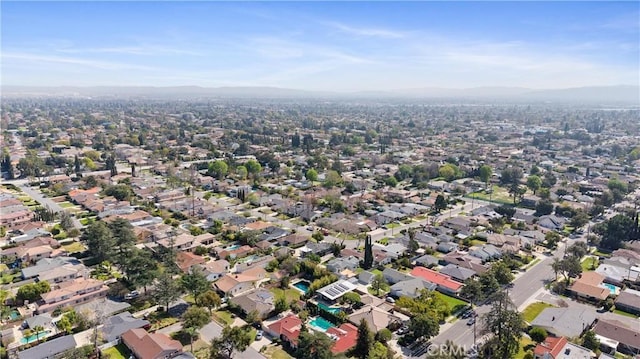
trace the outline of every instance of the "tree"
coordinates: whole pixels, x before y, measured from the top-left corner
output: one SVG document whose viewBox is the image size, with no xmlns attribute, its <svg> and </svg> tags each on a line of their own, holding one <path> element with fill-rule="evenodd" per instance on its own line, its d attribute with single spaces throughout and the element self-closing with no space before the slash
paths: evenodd
<svg viewBox="0 0 640 359">
<path fill-rule="evenodd" d="M 554 257 L 552 262 L 551 265 L 553 272 L 554 270 L 555 277 L 555 281 L 559 280 L 558 279 L 558 275 L 562 270 L 562 261 L 560 258 Z"/>
<path fill-rule="evenodd" d="M 478 171 L 480 179 L 483 182 L 487 185 L 491 177 L 492 173 L 492 169 L 490 166 L 486 165 L 482 165 L 479 169 Z"/>
<path fill-rule="evenodd" d="M 247 314 L 245 320 L 248 324 L 253 325 L 251 324 L 259 323 L 261 319 L 260 316 L 259 312 L 257 310 L 253 310 L 248 313 Z"/>
<path fill-rule="evenodd" d="M 623 243 L 631 239 L 630 235 L 634 232 L 638 225 L 632 218 L 626 215 L 618 214 L 604 222 L 600 223 L 594 227 L 594 232 L 601 236 L 600 246 L 604 248 L 614 250 L 622 247 Z"/>
<path fill-rule="evenodd" d="M 570 218 L 569 225 L 574 228 L 577 229 L 581 227 L 582 227 L 588 223 L 590 219 L 588 214 L 583 210 L 577 210 L 571 219 Z"/>
<path fill-rule="evenodd" d="M 251 174 L 253 178 L 255 178 L 259 175 L 262 170 L 262 166 L 255 160 L 250 160 L 245 163 L 245 166 L 249 174 Z"/>
<path fill-rule="evenodd" d="M 393 176 L 389 176 L 385 178 L 384 182 L 387 186 L 392 187 L 396 187 L 398 183 L 398 180 Z"/>
<path fill-rule="evenodd" d="M 491 267 L 490 274 L 497 280 L 499 284 L 504 285 L 510 283 L 514 279 L 514 275 L 511 273 L 511 269 L 502 261 L 494 263 Z"/>
<path fill-rule="evenodd" d="M 65 333 L 70 334 L 72 330 L 72 325 L 67 316 L 62 316 L 62 317 L 56 324 L 59 330 Z"/>
<path fill-rule="evenodd" d="M 368 325 L 365 319 L 362 319 L 358 327 L 358 335 L 356 344 L 353 352 L 356 357 L 362 359 L 367 359 L 374 342 L 374 335 L 369 329 Z"/>
<path fill-rule="evenodd" d="M 89 253 L 95 258 L 96 262 L 110 261 L 113 257 L 114 253 L 115 241 L 113 238 L 112 234 L 105 222 L 97 221 L 87 227 L 81 237 L 81 241 L 85 242 L 88 248 Z"/>
<path fill-rule="evenodd" d="M 512 302 L 506 292 L 498 292 L 493 299 L 491 311 L 484 316 L 483 319 L 486 330 L 493 334 L 494 338 L 485 346 L 485 352 L 489 352 L 491 358 L 509 359 L 513 357 L 519 348 L 519 342 L 522 332 L 525 327 L 524 321 Z"/>
<path fill-rule="evenodd" d="M 116 245 L 119 256 L 119 260 L 116 262 L 125 262 L 127 254 L 135 244 L 137 240 L 136 236 L 133 230 L 133 227 L 129 221 L 123 218 L 119 217 L 114 220 L 108 224 L 108 226 L 111 232 Z"/>
<path fill-rule="evenodd" d="M 61 211 L 60 213 L 59 211 L 60 221 L 60 227 L 66 231 L 68 231 L 73 228 L 74 228 L 74 226 L 71 215 L 66 211 Z"/>
<path fill-rule="evenodd" d="M 477 303 L 484 299 L 484 295 L 481 283 L 473 278 L 469 278 L 465 280 L 465 284 L 462 288 L 461 292 L 461 296 L 472 301 L 472 302 Z"/>
<path fill-rule="evenodd" d="M 509 167 L 502 170 L 501 175 L 500 182 L 504 185 L 508 185 L 519 184 L 521 179 L 522 179 L 523 175 L 522 169 L 518 167 Z"/>
<path fill-rule="evenodd" d="M 414 341 L 417 340 L 427 340 L 432 337 L 436 336 L 439 332 L 439 326 L 438 319 L 431 315 L 427 314 L 420 314 L 411 318 L 409 325 L 409 330 L 411 337 Z"/>
<path fill-rule="evenodd" d="M 199 295 L 198 300 L 199 304 L 203 306 L 208 308 L 211 314 L 213 312 L 211 311 L 222 304 L 221 298 L 219 296 L 215 291 L 211 290 L 207 290 L 207 291 Z"/>
<path fill-rule="evenodd" d="M 580 261 L 580 259 L 573 256 L 569 256 L 561 260 L 561 265 L 560 267 L 567 284 L 571 283 L 570 282 L 570 278 L 575 278 L 582 273 L 582 267 Z"/>
<path fill-rule="evenodd" d="M 34 302 L 40 298 L 41 294 L 49 292 L 51 289 L 49 283 L 46 281 L 39 281 L 41 282 L 27 284 L 20 286 L 17 292 L 16 297 L 17 300 L 22 302 L 27 300 L 30 302 Z"/>
<path fill-rule="evenodd" d="M 562 236 L 558 233 L 554 231 L 550 231 L 545 234 L 545 240 L 547 244 L 547 248 L 554 248 L 556 247 L 558 242 L 562 239 Z"/>
<path fill-rule="evenodd" d="M 343 180 L 342 176 L 336 171 L 334 170 L 330 170 L 326 172 L 325 176 L 325 180 L 323 184 L 324 187 L 328 188 L 332 188 L 337 186 L 341 186 L 343 184 Z"/>
<path fill-rule="evenodd" d="M 583 257 L 589 253 L 589 250 L 588 245 L 584 242 L 576 242 L 571 245 L 571 246 L 567 248 L 567 253 L 571 254 L 570 255 L 579 259 L 583 258 Z"/>
<path fill-rule="evenodd" d="M 169 273 L 164 272 L 159 276 L 155 286 L 155 289 L 153 297 L 159 304 L 163 305 L 166 311 L 168 311 L 172 302 L 176 301 L 180 297 L 182 288 L 177 281 L 173 279 Z"/>
<path fill-rule="evenodd" d="M 408 231 L 409 240 L 408 244 L 408 248 L 409 252 L 411 255 L 415 255 L 420 246 L 418 242 L 415 238 L 416 232 L 415 228 L 409 228 Z"/>
<path fill-rule="evenodd" d="M 388 283 L 384 277 L 381 273 L 377 273 L 372 280 L 371 285 L 372 289 L 376 291 L 376 296 L 380 296 L 380 290 L 384 290 L 388 287 Z"/>
<path fill-rule="evenodd" d="M 203 308 L 196 306 L 190 306 L 187 310 L 182 317 L 183 323 L 183 327 L 187 328 L 191 328 L 200 329 L 211 321 L 211 317 L 209 313 Z"/>
<path fill-rule="evenodd" d="M 510 219 L 514 216 L 516 212 L 516 208 L 510 205 L 502 205 L 495 208 L 495 212 Z"/>
<path fill-rule="evenodd" d="M 436 211 L 439 213 L 443 210 L 447 208 L 447 203 L 443 195 L 442 194 L 438 194 L 435 201 L 434 206 Z"/>
<path fill-rule="evenodd" d="M 219 179 L 223 178 L 227 175 L 228 171 L 228 166 L 226 162 L 221 160 L 217 160 L 212 163 L 209 164 L 208 168 L 208 172 L 215 177 Z"/>
<path fill-rule="evenodd" d="M 117 174 L 117 169 L 115 157 L 113 155 L 109 155 L 105 161 L 106 169 L 110 171 L 110 175 L 112 176 L 116 176 Z"/>
<path fill-rule="evenodd" d="M 588 330 L 584 335 L 582 339 L 582 345 L 587 348 L 595 351 L 596 349 L 597 351 L 600 347 L 600 342 L 597 338 L 594 331 L 590 330 Z"/>
<path fill-rule="evenodd" d="M 375 336 L 376 341 L 378 341 L 384 344 L 385 344 L 394 337 L 392 333 L 389 329 L 385 328 L 384 328 L 377 332 Z"/>
<path fill-rule="evenodd" d="M 316 170 L 312 168 L 306 171 L 305 177 L 306 179 L 312 182 L 316 182 L 318 179 L 318 174 Z"/>
<path fill-rule="evenodd" d="M 530 175 L 527 179 L 527 187 L 535 194 L 541 188 L 542 184 L 542 180 L 539 176 L 535 175 Z"/>
<path fill-rule="evenodd" d="M 184 274 L 181 278 L 181 284 L 185 291 L 190 293 L 194 299 L 196 305 L 198 305 L 199 296 L 210 288 L 210 285 L 206 277 L 202 271 L 198 268 L 193 268 L 190 273 Z"/>
<path fill-rule="evenodd" d="M 370 359 L 386 359 L 389 357 L 388 354 L 388 348 L 383 343 L 379 342 L 376 341 L 371 348 L 370 352 L 368 354 L 367 358 Z"/>
<path fill-rule="evenodd" d="M 316 359 L 331 359 L 333 356 L 331 349 L 333 345 L 333 341 L 325 334 L 320 332 L 316 332 L 310 333 L 306 331 L 301 331 L 298 341 L 298 351 L 297 358 Z"/>
<path fill-rule="evenodd" d="M 284 312 L 285 311 L 289 308 L 289 306 L 284 296 L 281 296 L 277 297 L 275 302 L 274 304 L 275 308 L 275 312 L 280 313 Z"/>
<path fill-rule="evenodd" d="M 248 174 L 248 171 L 246 167 L 244 166 L 238 166 L 235 171 L 237 176 L 242 180 L 246 179 Z"/>
<path fill-rule="evenodd" d="M 41 325 L 36 325 L 33 329 L 35 332 L 37 342 L 40 343 L 40 335 L 43 331 L 44 333 L 44 327 Z"/>
<path fill-rule="evenodd" d="M 445 181 L 449 182 L 455 179 L 460 173 L 460 171 L 456 165 L 449 163 L 445 164 L 439 168 L 438 172 L 439 176 L 445 179 Z"/>
<path fill-rule="evenodd" d="M 125 184 L 119 184 L 107 186 L 104 190 L 104 194 L 107 196 L 112 196 L 120 201 L 129 201 L 133 194 L 131 187 Z"/>
<path fill-rule="evenodd" d="M 147 287 L 153 283 L 157 275 L 158 264 L 149 251 L 140 249 L 135 248 L 129 252 L 124 260 L 124 262 L 121 266 L 126 275 L 126 279 L 132 284 L 137 287 L 143 287 L 146 294 Z"/>
<path fill-rule="evenodd" d="M 548 335 L 547 331 L 545 329 L 538 327 L 534 327 L 529 331 L 529 335 L 531 339 L 538 343 L 540 343 L 544 341 Z"/>
<path fill-rule="evenodd" d="M 234 356 L 234 352 L 240 353 L 245 351 L 251 342 L 251 335 L 249 330 L 241 327 L 233 327 L 225 326 L 220 337 L 213 340 L 212 339 L 210 351 L 210 359 L 232 359 Z"/>
<path fill-rule="evenodd" d="M 363 261 L 363 265 L 362 267 L 366 270 L 370 269 L 373 265 L 372 241 L 371 235 L 367 235 L 365 239 L 364 257 Z"/>
</svg>

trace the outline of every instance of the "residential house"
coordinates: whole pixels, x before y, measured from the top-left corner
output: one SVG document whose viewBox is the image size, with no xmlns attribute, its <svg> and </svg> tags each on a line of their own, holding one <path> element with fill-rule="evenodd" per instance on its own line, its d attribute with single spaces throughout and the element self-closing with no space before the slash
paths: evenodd
<svg viewBox="0 0 640 359">
<path fill-rule="evenodd" d="M 241 273 L 233 274 L 227 274 L 223 276 L 213 284 L 216 289 L 227 297 L 231 297 L 239 295 L 249 291 L 255 288 L 263 281 L 267 278 L 266 271 L 262 268 L 258 267 Z"/>
<path fill-rule="evenodd" d="M 247 314 L 255 311 L 261 319 L 267 318 L 271 312 L 275 309 L 275 299 L 273 293 L 263 288 L 259 288 L 246 293 L 232 298 L 228 301 L 238 306 Z"/>
<path fill-rule="evenodd" d="M 635 290 L 627 288 L 620 292 L 620 293 L 616 299 L 615 304 L 616 309 L 619 309 L 629 313 L 640 315 L 640 291 Z"/>
<path fill-rule="evenodd" d="M 51 283 L 58 283 L 75 279 L 81 277 L 88 278 L 89 270 L 77 259 L 73 257 L 57 257 L 55 258 L 45 258 L 38 261 L 36 265 L 24 268 L 21 271 L 23 280 L 24 279 L 38 278 L 40 280 L 46 280 Z"/>
<path fill-rule="evenodd" d="M 389 295 L 397 298 L 405 296 L 411 298 L 415 298 L 419 296 L 423 290 L 436 290 L 437 286 L 435 283 L 432 283 L 420 278 L 412 278 L 393 284 L 390 288 Z"/>
<path fill-rule="evenodd" d="M 293 348 L 297 348 L 298 339 L 300 332 L 302 324 L 302 320 L 294 314 L 290 314 L 285 317 L 267 326 L 266 331 L 271 337 L 279 339 L 286 343 Z"/>
<path fill-rule="evenodd" d="M 281 246 L 288 246 L 286 247 L 296 248 L 304 246 L 309 240 L 309 237 L 300 235 L 298 234 L 292 234 L 276 239 Z"/>
<path fill-rule="evenodd" d="M 176 340 L 174 340 L 165 334 L 159 333 L 148 333 L 145 329 L 139 328 L 131 329 L 122 334 L 122 342 L 126 347 L 130 349 L 134 356 L 138 359 L 162 359 L 175 357 L 182 352 L 183 346 Z"/>
<path fill-rule="evenodd" d="M 211 282 L 214 281 L 228 273 L 230 268 L 230 263 L 223 259 L 219 259 L 221 260 L 210 261 L 199 266 L 199 267 L 203 272 L 207 278 L 207 280 Z"/>
<path fill-rule="evenodd" d="M 442 292 L 448 294 L 456 295 L 460 291 L 464 284 L 453 280 L 450 276 L 422 267 L 418 266 L 413 268 L 409 275 L 418 278 L 420 278 L 437 285 L 437 289 Z"/>
<path fill-rule="evenodd" d="M 599 302 L 605 300 L 611 293 L 610 289 L 604 286 L 603 283 L 605 277 L 595 272 L 585 272 L 576 280 L 575 280 L 569 289 L 576 297 L 583 300 Z"/>
<path fill-rule="evenodd" d="M 46 313 L 51 312 L 58 308 L 62 308 L 68 306 L 75 305 L 106 296 L 109 289 L 101 280 L 79 278 L 73 281 L 61 283 L 60 288 L 40 295 L 42 299 L 38 304 L 37 313 Z"/>
<path fill-rule="evenodd" d="M 550 215 L 545 215 L 540 217 L 538 221 L 539 226 L 547 229 L 557 231 L 561 231 L 564 227 L 566 220 L 563 218 L 552 214 Z"/>
<path fill-rule="evenodd" d="M 457 265 L 461 267 L 473 270 L 478 274 L 482 274 L 488 271 L 489 267 L 483 264 L 480 258 L 475 257 L 465 253 L 453 252 L 441 257 L 441 263 L 445 265 L 448 264 L 452 264 Z"/>
<path fill-rule="evenodd" d="M 183 272 L 188 273 L 191 271 L 194 266 L 199 266 L 203 265 L 206 261 L 203 257 L 190 252 L 178 252 L 176 256 L 176 262 L 178 266 Z"/>
<path fill-rule="evenodd" d="M 119 341 L 123 333 L 124 333 L 132 329 L 145 328 L 149 326 L 150 322 L 144 319 L 135 318 L 130 312 L 124 312 L 107 318 L 101 329 L 104 340 L 108 343 L 115 343 Z"/>
<path fill-rule="evenodd" d="M 300 249 L 302 256 L 305 257 L 311 254 L 314 254 L 318 256 L 322 257 L 332 252 L 332 248 L 330 243 L 322 242 L 318 243 L 314 242 L 310 242 Z"/>
<path fill-rule="evenodd" d="M 413 278 L 412 277 L 405 273 L 399 271 L 392 268 L 385 268 L 382 273 L 385 279 L 388 283 L 392 285 L 399 282 L 409 279 Z"/>
<path fill-rule="evenodd" d="M 383 329 L 388 328 L 391 324 L 401 325 L 408 321 L 408 318 L 400 313 L 389 312 L 374 306 L 365 306 L 348 316 L 348 320 L 353 324 L 358 326 L 363 318 L 367 323 L 369 329 L 376 333 Z"/>
<path fill-rule="evenodd" d="M 71 349 L 76 348 L 77 344 L 73 335 L 68 335 L 52 339 L 25 350 L 17 353 L 18 359 L 48 359 L 61 357 L 64 352 Z"/>
<path fill-rule="evenodd" d="M 595 357 L 595 353 L 588 349 L 570 342 L 564 337 L 556 337 L 548 336 L 543 342 L 538 344 L 534 350 L 534 359 L 590 359 Z"/>
<path fill-rule="evenodd" d="M 334 273 L 339 273 L 346 269 L 353 270 L 357 269 L 359 266 L 359 258 L 352 256 L 347 257 L 341 257 L 335 258 L 326 263 L 326 268 L 330 271 Z"/>
<path fill-rule="evenodd" d="M 534 327 L 539 327 L 544 329 L 548 332 L 557 336 L 574 337 L 580 336 L 584 331 L 592 326 L 597 317 L 594 311 L 590 309 L 578 308 L 545 308 L 530 324 Z"/>
<path fill-rule="evenodd" d="M 636 355 L 640 354 L 640 334 L 637 327 L 629 327 L 620 321 L 612 320 L 599 319 L 593 329 L 596 335 L 596 338 L 600 340 L 601 347 L 608 348 L 625 354 Z"/>
<path fill-rule="evenodd" d="M 483 262 L 491 261 L 498 258 L 502 257 L 502 251 L 494 245 L 490 244 L 486 244 L 479 247 L 471 249 L 469 252 L 470 255 L 478 258 Z"/>
<path fill-rule="evenodd" d="M 439 259 L 432 255 L 426 254 L 422 256 L 416 259 L 415 258 L 414 264 L 417 265 L 429 268 L 433 267 L 438 265 Z"/>
<path fill-rule="evenodd" d="M 453 279 L 460 282 L 464 282 L 468 279 L 476 275 L 476 272 L 470 269 L 459 266 L 457 265 L 449 264 L 441 268 L 439 272 L 442 274 L 447 275 Z"/>
<path fill-rule="evenodd" d="M 186 233 L 182 233 L 175 237 L 168 237 L 157 241 L 158 244 L 165 248 L 172 248 L 178 251 L 187 251 L 194 247 L 195 238 L 190 234 Z"/>
<path fill-rule="evenodd" d="M 358 282 L 364 285 L 370 285 L 373 281 L 376 275 L 373 273 L 369 271 L 362 271 L 358 276 Z"/>
<path fill-rule="evenodd" d="M 337 327 L 332 327 L 327 330 L 326 334 L 331 337 L 335 341 L 330 351 L 334 354 L 338 354 L 346 352 L 355 346 L 357 341 L 358 335 L 358 328 L 350 323 L 344 323 Z"/>
</svg>

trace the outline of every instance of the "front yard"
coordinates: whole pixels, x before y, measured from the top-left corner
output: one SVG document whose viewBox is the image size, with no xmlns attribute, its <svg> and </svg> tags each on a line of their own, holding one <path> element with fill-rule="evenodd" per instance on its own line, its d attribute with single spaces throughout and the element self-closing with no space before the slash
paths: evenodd
<svg viewBox="0 0 640 359">
<path fill-rule="evenodd" d="M 581 262 L 581 266 L 584 272 L 585 271 L 591 271 L 595 270 L 598 266 L 599 265 L 598 258 L 590 256 Z"/>
<path fill-rule="evenodd" d="M 545 308 L 554 307 L 553 305 L 547 303 L 541 302 L 537 302 L 531 304 L 525 308 L 522 314 L 523 318 L 526 322 L 531 323 Z"/>
<path fill-rule="evenodd" d="M 451 314 L 453 314 L 457 312 L 463 308 L 469 305 L 470 304 L 466 302 L 457 298 L 450 296 L 444 294 L 439 292 L 435 292 L 437 297 L 441 299 L 446 303 L 449 308 Z"/>
<path fill-rule="evenodd" d="M 291 356 L 281 348 L 277 346 L 273 345 L 275 346 L 270 346 L 263 352 L 264 356 L 270 359 L 293 359 L 293 357 Z"/>
<path fill-rule="evenodd" d="M 221 310 L 213 312 L 213 314 L 214 320 L 219 323 L 225 325 L 230 325 L 232 324 L 234 320 L 231 313 L 227 311 Z"/>
<path fill-rule="evenodd" d="M 296 301 L 300 299 L 301 295 L 301 293 L 298 289 L 288 288 L 284 290 L 280 288 L 271 288 L 270 290 L 274 295 L 276 298 L 283 297 L 286 299 L 287 303 L 291 303 L 292 301 Z"/>
</svg>

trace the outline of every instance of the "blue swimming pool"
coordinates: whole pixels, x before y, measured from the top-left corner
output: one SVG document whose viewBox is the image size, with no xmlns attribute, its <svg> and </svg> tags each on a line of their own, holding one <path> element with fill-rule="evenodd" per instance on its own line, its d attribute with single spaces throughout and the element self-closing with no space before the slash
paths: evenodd
<svg viewBox="0 0 640 359">
<path fill-rule="evenodd" d="M 36 340 L 45 338 L 47 336 L 51 333 L 51 330 L 46 330 L 46 331 L 38 333 L 37 335 L 35 334 L 34 334 L 30 336 L 21 338 L 20 343 L 23 344 L 27 344 L 36 341 Z"/>
<path fill-rule="evenodd" d="M 619 288 L 617 286 L 607 283 L 603 283 L 603 286 L 607 288 L 611 293 L 612 295 L 616 295 L 618 292 Z"/>
<path fill-rule="evenodd" d="M 299 281 L 292 285 L 296 288 L 306 294 L 309 290 L 310 283 L 306 281 Z"/>
<path fill-rule="evenodd" d="M 322 332 L 326 332 L 329 328 L 334 327 L 335 327 L 335 325 L 327 320 L 321 317 L 316 317 L 311 320 L 309 324 L 317 330 Z"/>
<path fill-rule="evenodd" d="M 21 317 L 20 313 L 16 310 L 12 310 L 9 315 L 10 320 L 13 321 L 19 319 Z"/>
<path fill-rule="evenodd" d="M 234 244 L 232 245 L 231 245 L 225 248 L 225 250 L 230 251 L 232 251 L 241 247 L 240 246 L 239 244 Z"/>
<path fill-rule="evenodd" d="M 328 306 L 323 303 L 318 303 L 318 308 L 327 312 L 332 313 L 330 314 L 335 314 L 342 311 L 341 308 L 333 307 Z"/>
</svg>

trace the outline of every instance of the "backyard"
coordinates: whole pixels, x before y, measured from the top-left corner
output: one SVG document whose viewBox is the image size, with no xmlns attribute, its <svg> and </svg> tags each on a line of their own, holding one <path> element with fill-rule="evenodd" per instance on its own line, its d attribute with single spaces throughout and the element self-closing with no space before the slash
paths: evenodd
<svg viewBox="0 0 640 359">
<path fill-rule="evenodd" d="M 545 308 L 554 307 L 553 305 L 547 303 L 541 302 L 537 302 L 531 304 L 525 308 L 522 314 L 523 318 L 526 322 L 531 323 Z"/>
<path fill-rule="evenodd" d="M 103 353 L 106 356 L 111 359 L 124 359 L 129 358 L 130 354 L 129 350 L 124 344 L 120 343 L 120 344 L 104 350 Z"/>
<path fill-rule="evenodd" d="M 535 342 L 530 339 L 526 337 L 522 337 L 520 340 L 520 344 L 518 353 L 513 357 L 517 359 L 523 359 L 527 352 L 532 351 L 535 347 Z"/>
<path fill-rule="evenodd" d="M 581 262 L 581 266 L 584 272 L 585 271 L 591 271 L 596 270 L 594 269 L 598 267 L 598 258 L 590 256 Z"/>
<path fill-rule="evenodd" d="M 280 288 L 271 288 L 270 290 L 274 295 L 276 298 L 283 297 L 286 299 L 287 303 L 291 303 L 292 301 L 296 301 L 300 299 L 301 295 L 301 293 L 298 289 L 288 288 L 284 290 Z"/>
</svg>

